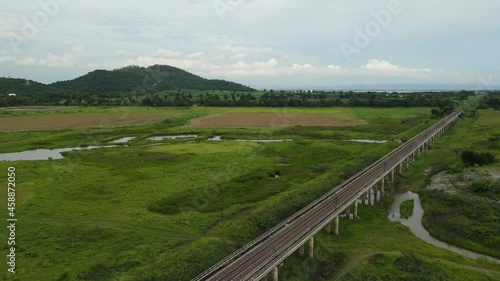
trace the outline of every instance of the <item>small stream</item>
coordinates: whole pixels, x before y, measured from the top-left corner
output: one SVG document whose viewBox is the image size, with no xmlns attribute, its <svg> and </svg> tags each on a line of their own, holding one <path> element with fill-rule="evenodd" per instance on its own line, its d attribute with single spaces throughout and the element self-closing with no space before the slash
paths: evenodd
<svg viewBox="0 0 500 281">
<path fill-rule="evenodd" d="M 388 217 L 391 222 L 398 222 L 410 228 L 415 236 L 428 243 L 440 248 L 447 249 L 463 256 L 477 260 L 478 258 L 482 257 L 495 262 L 500 263 L 500 260 L 474 252 L 451 245 L 432 237 L 422 224 L 422 220 L 424 213 L 424 211 L 418 194 L 408 191 L 408 192 L 396 194 L 393 195 L 394 201 L 389 210 L 389 215 Z M 400 204 L 409 200 L 414 200 L 414 207 L 412 215 L 407 219 L 402 218 L 400 214 Z"/>
</svg>

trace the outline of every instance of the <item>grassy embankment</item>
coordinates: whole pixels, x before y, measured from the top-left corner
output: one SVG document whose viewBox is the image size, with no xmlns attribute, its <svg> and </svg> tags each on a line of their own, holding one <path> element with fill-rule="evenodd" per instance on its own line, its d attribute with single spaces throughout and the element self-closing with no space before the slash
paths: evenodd
<svg viewBox="0 0 500 281">
<path fill-rule="evenodd" d="M 350 143 L 343 140 L 354 138 L 389 139 L 408 139 L 430 124 L 428 109 L 292 109 L 286 113 L 329 113 L 366 121 L 366 125 L 342 128 L 314 127 L 310 128 L 298 127 L 267 129 L 201 129 L 187 127 L 189 120 L 210 114 L 225 112 L 273 112 L 273 109 L 213 109 L 196 108 L 183 110 L 149 109 L 153 111 L 182 114 L 177 119 L 139 127 L 0 133 L 0 152 L 19 151 L 30 148 L 50 148 L 70 146 L 104 144 L 111 140 L 125 136 L 137 136 L 127 147 L 71 152 L 63 160 L 0 163 L 0 171 L 14 165 L 17 169 L 18 261 L 18 272 L 13 280 L 188 280 L 229 253 L 365 166 L 370 162 L 397 146 L 395 141 L 383 145 Z M 168 145 L 150 146 L 144 139 L 150 135 L 197 133 L 201 136 L 192 144 L 180 143 L 186 140 L 164 141 Z M 261 144 L 242 142 L 206 143 L 206 138 L 214 135 L 235 138 L 296 139 L 294 142 Z M 116 109 L 85 108 L 59 112 L 72 119 L 77 114 L 105 113 Z M 148 113 L 148 108 L 131 108 L 129 112 Z M 2 204 L 7 200 L 2 192 L 0 196 Z M 281 178 L 271 178 L 278 173 Z M 26 113 L 35 116 L 41 113 Z"/>
</svg>

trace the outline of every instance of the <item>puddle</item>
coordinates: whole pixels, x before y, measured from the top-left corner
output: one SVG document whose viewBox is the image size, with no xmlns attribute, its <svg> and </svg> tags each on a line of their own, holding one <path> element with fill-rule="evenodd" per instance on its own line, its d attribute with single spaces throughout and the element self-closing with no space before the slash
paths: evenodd
<svg viewBox="0 0 500 281">
<path fill-rule="evenodd" d="M 172 140 L 186 138 L 196 138 L 199 136 L 197 135 L 178 135 L 174 136 L 158 136 L 147 138 L 147 140 L 156 141 L 160 141 L 168 139 Z"/>
<path fill-rule="evenodd" d="M 111 142 L 112 143 L 126 143 L 136 138 L 134 137 L 125 137 L 118 139 Z"/>
<path fill-rule="evenodd" d="M 80 150 L 89 150 L 101 148 L 111 148 L 117 146 L 88 146 L 90 147 L 67 148 L 48 150 L 50 149 L 41 149 L 12 153 L 6 153 L 0 154 L 0 161 L 19 161 L 23 160 L 25 161 L 44 160 L 48 160 L 49 158 L 56 159 L 62 159 L 65 157 L 60 153 L 64 152 Z"/>
<path fill-rule="evenodd" d="M 208 139 L 208 141 L 222 141 L 222 136 L 215 136 L 213 137 Z"/>
<path fill-rule="evenodd" d="M 294 140 L 288 139 L 286 140 L 236 140 L 234 141 L 241 142 L 250 142 L 265 143 L 269 143 L 286 142 L 290 142 Z"/>
<path fill-rule="evenodd" d="M 383 144 L 389 142 L 386 140 L 376 140 L 360 139 L 352 139 L 354 140 L 349 140 L 350 142 L 367 143 L 372 143 Z"/>
<path fill-rule="evenodd" d="M 408 191 L 407 193 L 393 194 L 394 201 L 389 210 L 389 220 L 393 222 L 398 222 L 410 228 L 410 229 L 415 236 L 428 243 L 440 248 L 447 249 L 463 256 L 471 258 L 476 260 L 481 257 L 485 257 L 489 260 L 500 263 L 500 260 L 464 249 L 451 245 L 432 237 L 422 224 L 422 220 L 424 211 L 418 194 Z M 407 219 L 402 218 L 400 214 L 400 207 L 401 203 L 410 200 L 414 200 L 414 207 L 412 215 Z"/>
</svg>

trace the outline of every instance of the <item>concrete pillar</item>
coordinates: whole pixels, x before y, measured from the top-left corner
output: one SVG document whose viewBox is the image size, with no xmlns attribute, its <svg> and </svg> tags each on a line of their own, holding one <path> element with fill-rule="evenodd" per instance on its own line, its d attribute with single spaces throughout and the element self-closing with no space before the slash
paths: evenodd
<svg viewBox="0 0 500 281">
<path fill-rule="evenodd" d="M 338 235 L 339 233 L 339 216 L 336 216 L 334 222 L 334 231 L 335 235 Z"/>
<path fill-rule="evenodd" d="M 394 183 L 395 177 L 395 172 L 394 168 L 391 172 L 391 183 Z M 382 192 L 384 192 L 384 189 L 382 189 Z"/>
<path fill-rule="evenodd" d="M 358 201 L 357 199 L 354 203 L 354 217 L 352 218 L 357 218 L 358 216 Z"/>
<path fill-rule="evenodd" d="M 386 180 L 382 179 L 381 184 L 381 194 L 384 190 L 385 186 L 385 181 Z"/>
<path fill-rule="evenodd" d="M 375 198 L 373 188 L 371 188 L 370 191 L 370 205 L 373 206 L 374 206 L 374 196 Z"/>
<path fill-rule="evenodd" d="M 276 268 L 273 268 L 272 273 L 272 277 L 273 281 L 278 281 L 278 267 L 274 267 Z"/>
<path fill-rule="evenodd" d="M 327 234 L 331 234 L 331 222 L 330 222 L 326 225 L 325 229 L 327 233 Z"/>
<path fill-rule="evenodd" d="M 400 175 L 402 173 L 403 169 L 403 163 L 402 161 L 399 165 L 399 169 Z"/>
<path fill-rule="evenodd" d="M 410 160 L 409 156 L 407 159 L 406 157 L 406 169 L 410 168 L 409 167 L 409 160 L 410 162 L 409 158 Z"/>
<path fill-rule="evenodd" d="M 415 153 L 412 153 L 412 162 L 415 162 Z"/>
<path fill-rule="evenodd" d="M 299 255 L 302 256 L 303 256 L 305 251 L 305 247 L 303 243 L 299 248 Z"/>
<path fill-rule="evenodd" d="M 366 200 L 366 193 L 363 193 L 361 196 L 362 204 L 365 204 Z"/>
<path fill-rule="evenodd" d="M 350 205 L 346 208 L 345 212 L 347 217 L 350 218 L 351 210 L 351 206 Z"/>
<path fill-rule="evenodd" d="M 314 236 L 310 238 L 308 242 L 309 242 L 308 256 L 312 258 L 314 257 Z"/>
<path fill-rule="evenodd" d="M 268 281 L 268 275 L 267 274 L 260 280 L 263 281 Z"/>
</svg>

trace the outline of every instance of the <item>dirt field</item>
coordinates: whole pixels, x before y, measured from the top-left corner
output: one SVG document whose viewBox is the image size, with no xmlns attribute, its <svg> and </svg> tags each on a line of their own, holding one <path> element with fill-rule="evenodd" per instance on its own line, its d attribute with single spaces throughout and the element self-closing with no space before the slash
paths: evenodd
<svg viewBox="0 0 500 281">
<path fill-rule="evenodd" d="M 0 132 L 25 131 L 51 130 L 62 129 L 87 128 L 106 128 L 113 127 L 134 126 L 154 123 L 159 121 L 176 117 L 176 114 L 91 114 L 63 114 L 59 115 L 27 116 L 0 118 Z"/>
<path fill-rule="evenodd" d="M 323 126 L 342 127 L 366 124 L 366 122 L 362 120 L 354 120 L 347 117 L 331 114 L 284 114 L 262 113 L 226 113 L 222 114 L 213 115 L 195 120 L 190 124 L 190 127 L 197 128 L 270 128 L 290 126 Z"/>
</svg>

